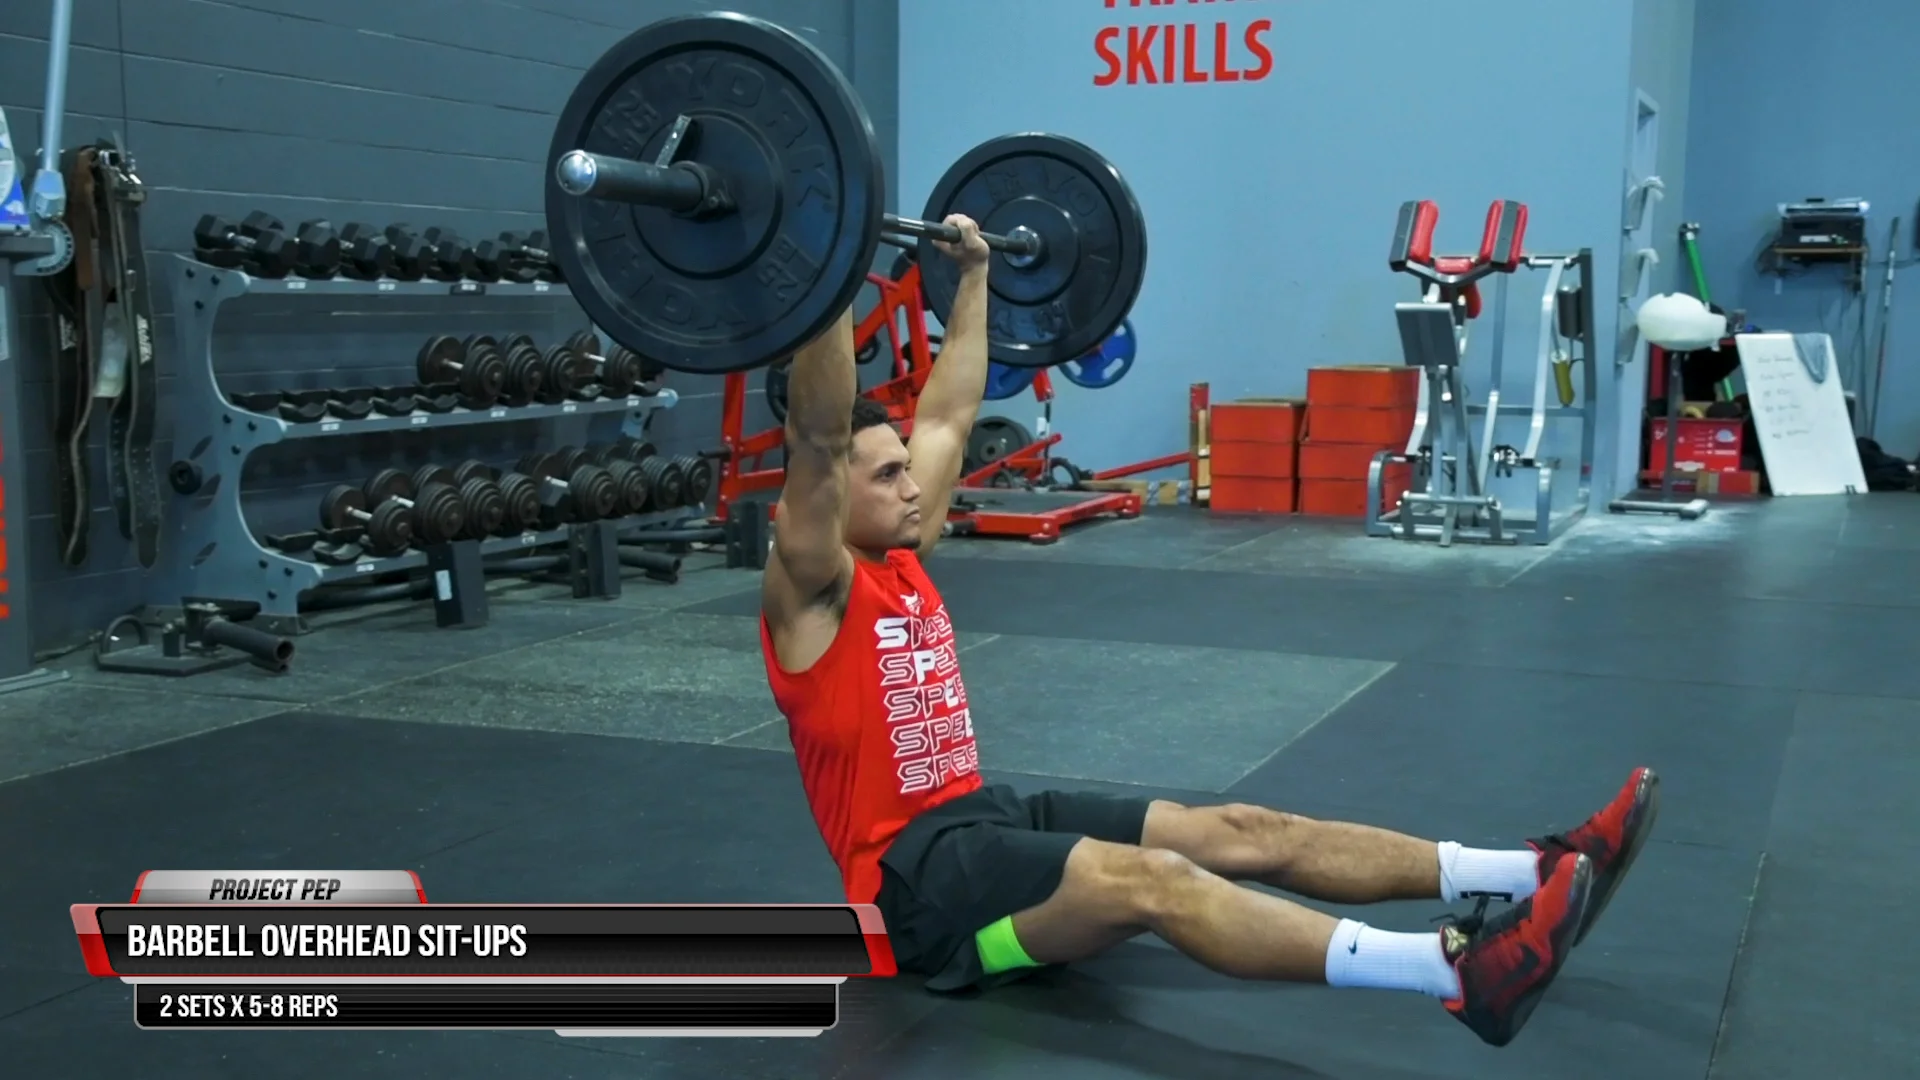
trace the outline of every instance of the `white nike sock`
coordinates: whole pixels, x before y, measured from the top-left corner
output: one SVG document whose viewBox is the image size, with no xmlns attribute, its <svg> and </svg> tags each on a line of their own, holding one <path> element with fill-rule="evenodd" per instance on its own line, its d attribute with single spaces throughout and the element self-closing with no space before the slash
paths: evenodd
<svg viewBox="0 0 1920 1080">
<path fill-rule="evenodd" d="M 1383 931 L 1352 920 L 1341 920 L 1332 936 L 1326 959 L 1326 979 L 1329 986 L 1341 988 L 1360 988 L 1414 991 L 1445 1000 L 1459 998 L 1461 989 L 1457 974 L 1445 957 L 1438 932 L 1406 933 Z"/>
<path fill-rule="evenodd" d="M 1538 888 L 1539 855 L 1531 849 L 1513 850 L 1493 850 L 1464 847 L 1458 843 L 1449 841 L 1437 844 L 1441 886 L 1441 900 L 1449 902 L 1487 894 L 1517 902 L 1531 896 Z"/>
</svg>

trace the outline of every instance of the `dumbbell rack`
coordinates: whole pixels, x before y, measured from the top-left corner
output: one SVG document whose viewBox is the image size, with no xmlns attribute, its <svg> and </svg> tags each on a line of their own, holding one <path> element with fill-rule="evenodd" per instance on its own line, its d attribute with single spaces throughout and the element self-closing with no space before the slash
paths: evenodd
<svg viewBox="0 0 1920 1080">
<path fill-rule="evenodd" d="M 211 494 L 173 495 L 161 559 L 150 577 L 154 609 L 175 610 L 184 598 L 259 604 L 254 623 L 270 633 L 295 634 L 306 631 L 298 609 L 300 594 L 317 586 L 429 566 L 429 554 L 421 549 L 334 566 L 293 557 L 259 543 L 242 514 L 239 478 L 248 458 L 263 447 L 298 439 L 615 413 L 629 413 L 628 427 L 651 412 L 674 407 L 679 398 L 670 388 L 645 396 L 432 413 L 296 422 L 239 408 L 223 393 L 214 369 L 213 326 L 224 303 L 247 295 L 285 295 L 307 297 L 473 297 L 567 298 L 566 286 L 544 282 L 526 283 L 257 278 L 239 271 L 210 267 L 190 257 L 175 255 L 172 269 L 176 354 L 179 359 L 174 443 L 177 458 L 195 464 Z M 481 556 L 514 552 L 575 540 L 575 525 L 477 541 Z M 698 515 L 698 507 L 683 507 L 588 525 L 592 529 L 658 524 Z"/>
</svg>

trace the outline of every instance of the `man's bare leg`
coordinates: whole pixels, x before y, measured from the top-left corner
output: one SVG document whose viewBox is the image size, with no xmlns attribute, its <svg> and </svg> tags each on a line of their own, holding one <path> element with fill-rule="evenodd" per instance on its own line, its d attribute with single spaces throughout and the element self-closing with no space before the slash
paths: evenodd
<svg viewBox="0 0 1920 1080">
<path fill-rule="evenodd" d="M 1306 897 L 1330 903 L 1364 904 L 1392 900 L 1453 900 L 1485 894 L 1519 901 L 1536 891 L 1540 870 L 1540 853 L 1530 848 L 1491 850 L 1421 839 L 1367 825 L 1317 820 L 1244 803 L 1196 808 L 1155 800 L 1148 813 L 1141 846 L 1172 850 L 1226 879 L 1261 882 Z"/>
<path fill-rule="evenodd" d="M 1069 856 L 1060 886 L 1047 901 L 1014 916 L 1014 929 L 1028 956 L 1042 964 L 1066 963 L 1092 956 L 1143 932 L 1153 932 L 1208 968 L 1239 978 L 1314 983 L 1326 981 L 1327 952 L 1339 920 L 1274 895 L 1240 887 L 1176 852 L 1087 840 L 1079 841 Z M 1431 955 L 1432 985 L 1420 987 L 1443 997 L 1457 993 L 1458 985 L 1442 954 L 1437 933 L 1414 935 Z"/>
<path fill-rule="evenodd" d="M 1012 928 L 1025 955 L 1038 964 L 1068 963 L 1088 958 L 1141 933 L 1151 931 L 1193 959 L 1221 973 L 1241 978 L 1413 991 L 1434 996 L 1487 1042 L 1500 1046 L 1513 1037 L 1559 969 L 1582 918 L 1591 885 L 1591 862 L 1579 855 L 1561 861 L 1536 896 L 1477 926 L 1422 933 L 1393 933 L 1338 919 L 1271 895 L 1235 885 L 1176 852 L 1081 839 L 1070 852 L 1058 887 L 1046 901 L 1012 916 Z"/>
</svg>

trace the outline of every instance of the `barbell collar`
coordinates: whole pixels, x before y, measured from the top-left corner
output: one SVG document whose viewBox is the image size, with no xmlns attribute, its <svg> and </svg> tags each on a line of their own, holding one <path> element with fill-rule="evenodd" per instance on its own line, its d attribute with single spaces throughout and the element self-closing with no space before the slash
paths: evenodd
<svg viewBox="0 0 1920 1080">
<path fill-rule="evenodd" d="M 962 231 L 956 226 L 887 214 L 884 218 L 884 230 L 892 234 L 927 238 L 948 243 L 959 243 Z M 979 234 L 989 249 L 1017 258 L 1034 259 L 1042 255 L 1042 243 L 1039 235 L 1023 227 L 1008 236 L 983 232 Z"/>
<path fill-rule="evenodd" d="M 709 184 L 701 172 L 687 165 L 666 166 L 573 149 L 562 155 L 555 166 L 555 176 L 561 191 L 577 197 L 589 197 L 656 207 L 680 213 L 698 211 L 706 205 L 709 195 Z"/>
</svg>

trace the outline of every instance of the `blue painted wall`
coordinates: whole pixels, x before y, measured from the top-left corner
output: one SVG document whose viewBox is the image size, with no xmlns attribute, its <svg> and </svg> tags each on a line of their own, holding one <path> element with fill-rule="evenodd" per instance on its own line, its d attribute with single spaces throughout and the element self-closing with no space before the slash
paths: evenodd
<svg viewBox="0 0 1920 1080">
<path fill-rule="evenodd" d="M 1745 308 L 1754 322 L 1774 331 L 1828 331 L 1835 339 L 1848 389 L 1857 389 L 1863 355 L 1871 378 L 1890 225 L 1896 215 L 1904 220 L 1893 255 L 1912 266 L 1915 209 L 1920 193 L 1920 73 L 1913 64 L 1912 43 L 1920 39 L 1920 5 L 1906 0 L 1847 0 L 1818 15 L 1798 0 L 1698 0 L 1688 167 L 1687 217 L 1703 224 L 1701 242 L 1712 298 L 1728 308 Z M 1859 332 L 1860 296 L 1845 288 L 1838 268 L 1820 268 L 1780 279 L 1758 272 L 1754 259 L 1778 226 L 1777 204 L 1812 197 L 1864 197 L 1873 202 L 1868 236 L 1875 265 L 1868 272 L 1865 299 L 1870 319 L 1864 350 Z M 1908 275 L 1896 283 L 1891 339 L 1875 434 L 1891 452 L 1905 457 L 1920 453 L 1920 281 Z"/>
<path fill-rule="evenodd" d="M 1684 221 L 1688 187 L 1688 136 L 1692 120 L 1691 84 L 1696 0 L 1636 0 L 1633 10 L 1627 124 L 1627 162 L 1632 166 L 1635 113 L 1644 96 L 1657 110 L 1657 170 L 1665 196 L 1656 202 L 1646 238 L 1658 256 L 1647 282 L 1646 295 L 1692 289 L 1690 276 L 1677 242 L 1678 226 Z M 1635 348 L 1630 306 L 1622 309 L 1621 357 L 1628 361 L 1617 369 L 1618 407 L 1607 423 L 1612 450 L 1597 488 L 1614 493 L 1631 488 L 1640 461 L 1643 420 L 1642 404 L 1646 376 L 1645 349 Z M 1621 295 L 1631 294 L 1638 266 L 1632 251 L 1622 251 Z"/>
<path fill-rule="evenodd" d="M 175 253 L 190 250 L 193 221 L 208 211 L 236 218 L 260 208 L 293 223 L 312 217 L 446 226 L 471 239 L 543 227 L 543 165 L 554 118 L 582 71 L 620 38 L 653 19 L 716 7 L 698 0 L 404 0 L 75 0 L 66 145 L 120 132 L 151 191 L 142 226 L 157 284 L 156 336 L 162 380 L 155 456 L 164 469 L 176 434 L 170 413 L 177 365 L 167 287 Z M 413 356 L 426 335 L 525 332 L 546 344 L 585 324 L 570 300 L 377 304 L 336 311 L 314 304 L 278 309 L 251 297 L 226 309 L 216 333 L 216 371 L 229 391 L 412 383 Z M 37 648 L 63 648 L 144 602 L 161 603 L 117 529 L 105 495 L 102 418 L 92 425 L 95 490 L 90 560 L 76 569 L 60 564 L 55 535 L 48 362 L 52 323 L 37 287 L 19 288 L 28 552 L 11 556 L 25 566 Z M 380 467 L 477 458 L 510 465 L 524 452 L 617 435 L 618 415 L 595 425 L 511 424 L 455 429 L 425 437 L 302 441 L 256 454 L 242 479 L 248 515 L 259 533 L 312 528 L 320 495 L 335 481 L 357 482 Z M 892 5 L 849 0 L 734 0 L 722 6 L 773 19 L 806 35 L 847 73 L 869 107 L 893 173 L 898 34 Z M 20 151 L 31 155 L 39 145 L 49 3 L 0 3 L 0 97 Z M 720 379 L 674 376 L 682 406 L 658 419 L 650 436 L 667 452 L 688 452 L 718 444 Z M 772 426 L 756 395 L 749 417 Z"/>
<path fill-rule="evenodd" d="M 1475 248 L 1489 202 L 1519 198 L 1531 206 L 1530 249 L 1596 249 L 1601 342 L 1612 342 L 1622 213 L 1623 127 L 1635 9 L 1629 4 L 1542 4 L 1529 0 L 1476 0 L 1437 6 L 1408 0 L 1331 3 L 1108 4 L 1101 0 L 901 0 L 901 191 L 916 207 L 955 157 L 986 138 L 1014 130 L 1059 130 L 1096 146 L 1128 176 L 1150 220 L 1151 252 L 1147 284 L 1134 313 L 1143 358 L 1124 383 L 1098 392 L 1063 385 L 1054 411 L 1064 454 L 1083 466 L 1105 467 L 1184 449 L 1187 384 L 1208 381 L 1216 398 L 1301 394 L 1309 366 L 1400 361 L 1392 304 L 1416 296 L 1415 283 L 1385 267 L 1396 211 L 1405 199 L 1433 198 L 1443 210 L 1437 246 L 1449 251 Z M 1104 28 L 1117 27 L 1120 50 L 1133 28 L 1197 23 L 1195 69 L 1211 72 L 1217 23 L 1229 47 L 1225 69 L 1266 71 L 1231 82 L 1095 83 L 1106 66 L 1095 47 Z M 1507 365 L 1534 354 L 1541 274 L 1529 271 L 1514 282 Z M 1267 67 L 1245 41 L 1254 23 L 1273 61 Z M 1031 421 L 1032 402 L 1015 399 L 1001 411 Z"/>
</svg>

